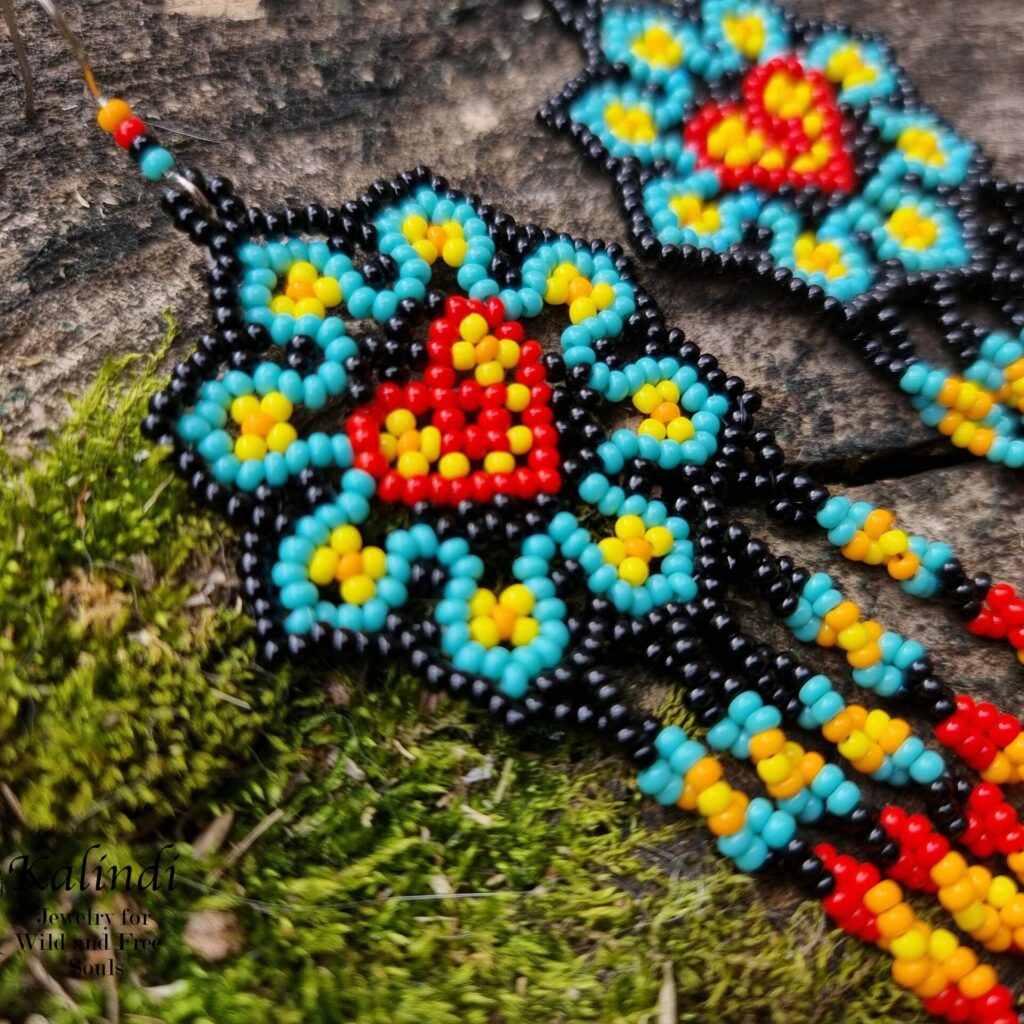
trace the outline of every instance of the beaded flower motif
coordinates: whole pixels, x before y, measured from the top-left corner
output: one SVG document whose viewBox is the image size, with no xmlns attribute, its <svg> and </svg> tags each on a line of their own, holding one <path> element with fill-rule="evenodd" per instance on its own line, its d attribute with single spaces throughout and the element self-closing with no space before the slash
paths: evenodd
<svg viewBox="0 0 1024 1024">
<path fill-rule="evenodd" d="M 1003 340 L 990 343 L 982 356 L 960 291 L 988 280 L 997 303 L 1006 297 L 1020 252 L 1021 190 L 992 177 L 987 157 L 923 104 L 883 41 L 842 27 L 809 21 L 763 0 L 704 0 L 696 4 L 550 0 L 563 22 L 578 33 L 589 60 L 588 67 L 540 112 L 549 124 L 568 133 L 616 180 L 639 251 L 673 265 L 739 271 L 786 289 L 832 317 L 842 333 L 858 344 L 874 368 L 889 372 L 928 424 L 971 453 L 1015 467 L 1024 464 L 1024 440 L 1016 385 L 1020 353 L 1012 345 L 1001 362 L 991 358 Z M 962 364 L 960 372 L 920 361 L 899 316 L 899 303 L 909 298 L 934 316 Z M 982 208 L 998 210 L 995 222 L 983 224 Z"/>
<path fill-rule="evenodd" d="M 762 494 L 775 516 L 823 529 L 848 559 L 883 566 L 911 594 L 946 597 L 976 631 L 1024 645 L 1024 605 L 1010 586 L 967 575 L 946 545 L 897 529 L 891 512 L 848 500 L 789 470 L 771 432 L 753 427 L 759 398 L 677 330 L 669 330 L 617 245 L 594 244 L 516 221 L 421 168 L 374 186 L 357 202 L 268 213 L 242 203 L 226 180 L 182 172 L 215 214 L 199 211 L 189 190 L 169 188 L 163 204 L 210 254 L 210 293 L 217 325 L 152 401 L 143 432 L 170 449 L 190 488 L 240 528 L 242 589 L 254 612 L 261 659 L 271 667 L 284 658 L 406 659 L 428 687 L 467 697 L 515 727 L 533 718 L 594 729 L 627 754 L 643 794 L 701 815 L 721 852 L 743 871 L 788 865 L 843 928 L 890 951 L 894 977 L 944 1017 L 1007 1024 L 1011 994 L 954 934 L 917 918 L 900 886 L 937 894 L 960 928 L 991 950 L 1024 948 L 1024 829 L 999 786 L 1024 779 L 1024 732 L 1018 719 L 946 689 L 922 645 L 864 616 L 824 572 L 805 571 L 727 519 L 728 502 Z M 848 702 L 828 677 L 744 634 L 727 598 L 732 587 L 744 582 L 754 587 L 797 640 L 839 649 L 871 701 L 916 697 L 936 724 L 935 739 L 983 776 L 975 786 L 886 709 Z M 640 661 L 679 685 L 703 739 L 635 711 L 617 672 Z M 845 768 L 788 737 L 788 727 L 818 732 L 850 769 L 880 784 L 921 788 L 929 815 L 909 815 L 896 804 L 875 808 Z M 802 838 L 801 829 L 837 822 L 880 866 Z M 750 797 L 725 778 L 724 755 L 752 762 L 767 795 Z M 1003 853 L 1014 878 L 967 865 L 948 836 L 979 858 Z M 645 54 L 671 44 L 648 32 Z M 935 397 L 964 406 L 963 387 Z"/>
</svg>

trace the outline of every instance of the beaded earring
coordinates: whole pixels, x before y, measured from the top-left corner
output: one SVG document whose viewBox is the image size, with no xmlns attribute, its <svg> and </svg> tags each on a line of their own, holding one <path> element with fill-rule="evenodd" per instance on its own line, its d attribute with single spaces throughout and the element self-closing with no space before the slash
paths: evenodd
<svg viewBox="0 0 1024 1024">
<path fill-rule="evenodd" d="M 1020 333 L 1024 320 L 1017 298 L 1023 249 L 1024 186 L 999 179 L 978 144 L 963 137 L 924 103 L 882 39 L 796 15 L 765 0 L 683 0 L 677 3 L 549 0 L 563 24 L 579 35 L 588 67 L 542 108 L 541 119 L 572 136 L 590 159 L 615 181 L 638 252 L 672 267 L 742 275 L 779 288 L 831 322 L 877 372 L 896 383 L 925 423 L 971 454 L 1014 468 L 1024 466 L 1024 341 L 976 323 L 965 311 L 974 299 L 988 300 Z M 910 310 L 931 316 L 960 369 L 932 365 L 920 357 L 906 327 Z"/>
<path fill-rule="evenodd" d="M 947 546 L 895 529 L 891 512 L 850 501 L 789 468 L 771 432 L 756 425 L 760 397 L 665 321 L 620 247 L 522 223 L 422 167 L 374 183 L 356 201 L 266 211 L 245 202 L 228 179 L 181 166 L 126 104 L 95 92 L 99 124 L 151 180 L 164 184 L 161 207 L 206 255 L 212 327 L 152 400 L 142 433 L 164 447 L 192 493 L 238 529 L 242 583 L 266 665 L 318 655 L 332 663 L 404 660 L 433 689 L 469 699 L 515 729 L 534 721 L 591 730 L 626 756 L 643 794 L 702 816 L 720 852 L 741 870 L 793 873 L 841 928 L 891 953 L 893 977 L 945 1020 L 1017 1024 L 1012 993 L 954 932 L 921 919 L 904 896 L 908 889 L 934 895 L 959 929 L 992 952 L 1024 951 L 1024 829 L 1000 787 L 1024 779 L 1024 735 L 1018 718 L 949 691 L 922 645 L 863 616 L 824 573 L 805 570 L 730 520 L 729 505 L 755 499 L 784 521 L 819 525 L 849 556 L 882 565 L 911 593 L 948 599 L 975 630 L 1024 621 L 1024 605 L 1008 586 L 967 574 Z M 729 592 L 745 581 L 801 641 L 842 648 L 856 684 L 874 693 L 874 705 L 898 698 L 931 718 L 949 761 L 886 709 L 848 703 L 829 678 L 743 632 Z M 639 662 L 679 686 L 702 739 L 634 710 L 622 678 L 625 668 Z M 926 814 L 872 803 L 842 767 L 792 740 L 784 728 L 817 731 L 852 769 L 883 785 L 916 789 Z M 725 777 L 724 755 L 753 764 L 767 795 L 749 796 Z M 1000 854 L 1011 874 L 994 875 L 959 850 L 978 860 Z M 831 831 L 833 843 L 809 839 L 810 829 Z M 983 781 L 971 782 L 957 757 Z"/>
</svg>

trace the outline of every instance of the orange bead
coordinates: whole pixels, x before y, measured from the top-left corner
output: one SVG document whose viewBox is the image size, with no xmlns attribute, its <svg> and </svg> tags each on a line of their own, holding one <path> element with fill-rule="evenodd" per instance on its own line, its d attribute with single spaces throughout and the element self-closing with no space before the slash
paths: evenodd
<svg viewBox="0 0 1024 1024">
<path fill-rule="evenodd" d="M 949 411 L 939 423 L 937 427 L 938 431 L 945 436 L 951 436 L 963 422 L 964 418 L 961 413 L 954 411 Z"/>
<path fill-rule="evenodd" d="M 882 750 L 888 754 L 894 753 L 903 742 L 909 737 L 911 730 L 910 724 L 901 719 L 892 719 L 883 730 L 878 741 Z"/>
<path fill-rule="evenodd" d="M 115 98 L 108 101 L 97 113 L 97 121 L 102 130 L 112 134 L 119 125 L 133 115 L 132 110 L 128 104 L 120 99 Z"/>
<path fill-rule="evenodd" d="M 973 886 L 968 877 L 963 877 L 951 885 L 940 888 L 938 894 L 939 901 L 946 909 L 953 913 L 963 910 L 976 901 L 977 897 Z"/>
<path fill-rule="evenodd" d="M 824 647 L 832 647 L 837 643 L 838 635 L 829 625 L 823 623 L 815 639 L 817 644 Z"/>
<path fill-rule="evenodd" d="M 712 833 L 717 836 L 732 835 L 743 827 L 745 819 L 745 808 L 741 805 L 733 803 L 723 811 L 706 819 L 707 826 Z"/>
<path fill-rule="evenodd" d="M 857 531 L 854 536 L 841 550 L 843 555 L 848 559 L 854 561 L 862 561 L 867 554 L 870 548 L 870 538 L 862 531 Z"/>
<path fill-rule="evenodd" d="M 875 664 L 881 657 L 881 648 L 877 643 L 872 642 L 859 649 L 847 652 L 847 660 L 851 667 L 856 668 L 865 668 Z"/>
<path fill-rule="evenodd" d="M 985 923 L 972 931 L 971 934 L 974 939 L 979 942 L 986 943 L 991 939 L 1000 931 L 1001 923 L 999 915 L 993 907 L 986 905 L 984 906 L 985 916 Z"/>
<path fill-rule="evenodd" d="M 995 440 L 996 434 L 992 428 L 980 427 L 968 443 L 968 450 L 973 454 L 977 456 L 982 456 L 986 455 Z"/>
<path fill-rule="evenodd" d="M 894 516 L 891 511 L 883 509 L 876 509 L 867 516 L 862 528 L 869 538 L 877 539 L 893 528 Z"/>
<path fill-rule="evenodd" d="M 665 401 L 656 406 L 651 415 L 655 420 L 667 424 L 682 415 L 680 408 L 676 403 Z"/>
<path fill-rule="evenodd" d="M 943 966 L 951 981 L 956 982 L 963 978 L 977 966 L 977 958 L 973 951 L 964 946 L 959 946 L 944 963 Z"/>
<path fill-rule="evenodd" d="M 893 980 L 902 987 L 909 989 L 914 989 L 925 981 L 932 969 L 933 963 L 928 957 L 923 957 L 913 961 L 900 959 L 894 959 L 891 968 Z"/>
<path fill-rule="evenodd" d="M 823 737 L 832 743 L 839 743 L 844 741 L 850 734 L 855 726 L 848 707 L 834 716 L 821 730 Z"/>
<path fill-rule="evenodd" d="M 966 875 L 967 869 L 967 864 L 963 856 L 955 851 L 950 851 L 932 867 L 930 874 L 933 881 L 937 886 L 942 887 L 951 885 L 958 881 Z"/>
<path fill-rule="evenodd" d="M 697 790 L 691 785 L 686 785 L 677 803 L 680 808 L 684 810 L 691 811 L 696 810 L 697 806 L 698 794 Z"/>
<path fill-rule="evenodd" d="M 750 754 L 751 758 L 755 763 L 772 756 L 782 750 L 785 744 L 785 734 L 779 729 L 775 728 L 763 731 L 752 736 L 749 743 Z"/>
<path fill-rule="evenodd" d="M 860 617 L 860 611 L 856 604 L 848 600 L 842 602 L 824 616 L 824 622 L 838 632 L 859 621 Z"/>
<path fill-rule="evenodd" d="M 943 990 L 948 985 L 948 976 L 941 966 L 933 964 L 926 978 L 914 988 L 915 993 L 923 999 L 931 998 Z"/>
<path fill-rule="evenodd" d="M 241 432 L 246 435 L 253 435 L 265 438 L 276 424 L 276 420 L 263 410 L 250 414 L 241 425 Z"/>
<path fill-rule="evenodd" d="M 1024 894 L 1019 893 L 1010 900 L 1000 911 L 1000 917 L 1003 923 L 1008 927 L 1012 929 L 1024 929 Z"/>
<path fill-rule="evenodd" d="M 879 746 L 875 745 L 864 756 L 851 762 L 852 767 L 860 773 L 869 775 L 880 769 L 885 761 L 885 754 Z"/>
<path fill-rule="evenodd" d="M 623 542 L 627 556 L 638 557 L 648 562 L 653 557 L 653 549 L 651 543 L 642 537 L 631 537 Z"/>
<path fill-rule="evenodd" d="M 900 902 L 890 909 L 879 915 L 877 919 L 877 926 L 881 935 L 889 939 L 895 938 L 909 930 L 915 920 L 915 916 L 911 907 L 906 902 Z"/>
<path fill-rule="evenodd" d="M 998 978 L 995 971 L 990 965 L 980 964 L 964 976 L 959 983 L 959 987 L 962 994 L 969 999 L 979 999 L 997 984 Z"/>
<path fill-rule="evenodd" d="M 892 558 L 888 561 L 886 567 L 890 576 L 897 580 L 906 580 L 913 576 L 920 566 L 920 559 L 912 553 L 908 552 Z"/>
<path fill-rule="evenodd" d="M 1007 951 L 1013 944 L 1013 936 L 1011 930 L 1004 925 L 1000 925 L 996 933 L 984 943 L 986 949 L 999 953 Z"/>
<path fill-rule="evenodd" d="M 767 787 L 769 794 L 776 799 L 787 799 L 797 795 L 804 787 L 804 780 L 798 772 L 795 772 L 782 782 L 771 785 Z"/>
<path fill-rule="evenodd" d="M 819 753 L 811 751 L 804 754 L 800 760 L 798 768 L 805 782 L 810 785 L 824 766 L 825 762 L 824 758 Z"/>
<path fill-rule="evenodd" d="M 877 915 L 889 910 L 895 906 L 901 901 L 902 893 L 899 885 L 894 881 L 886 879 L 871 887 L 865 894 L 863 900 L 864 904 L 870 912 Z"/>
<path fill-rule="evenodd" d="M 582 276 L 573 279 L 568 286 L 568 305 L 577 299 L 588 297 L 592 291 L 592 285 L 589 279 Z"/>
<path fill-rule="evenodd" d="M 708 756 L 698 761 L 685 775 L 685 783 L 687 787 L 692 787 L 698 794 L 723 777 L 723 767 L 715 758 Z"/>
<path fill-rule="evenodd" d="M 432 243 L 439 252 L 444 246 L 447 241 L 447 234 L 443 228 L 437 225 L 433 225 L 428 228 L 426 237 L 428 241 Z"/>
<path fill-rule="evenodd" d="M 937 404 L 947 408 L 953 406 L 959 395 L 961 384 L 960 378 L 950 377 L 945 380 L 935 400 Z"/>
</svg>

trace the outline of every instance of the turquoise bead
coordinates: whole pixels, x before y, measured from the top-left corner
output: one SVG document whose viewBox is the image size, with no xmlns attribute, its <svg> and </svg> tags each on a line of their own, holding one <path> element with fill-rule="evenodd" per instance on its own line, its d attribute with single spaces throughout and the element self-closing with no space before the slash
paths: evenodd
<svg viewBox="0 0 1024 1024">
<path fill-rule="evenodd" d="M 144 151 L 139 162 L 141 172 L 148 180 L 157 181 L 164 177 L 174 166 L 174 157 L 168 150 L 159 146 L 151 146 Z"/>
</svg>

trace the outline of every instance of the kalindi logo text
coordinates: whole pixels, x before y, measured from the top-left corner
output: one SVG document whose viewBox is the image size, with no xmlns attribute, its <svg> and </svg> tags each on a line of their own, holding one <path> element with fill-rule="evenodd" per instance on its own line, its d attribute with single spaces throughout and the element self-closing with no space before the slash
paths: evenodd
<svg viewBox="0 0 1024 1024">
<path fill-rule="evenodd" d="M 84 851 L 78 861 L 61 861 L 49 854 L 17 854 L 0 863 L 0 894 L 31 891 L 44 892 L 92 892 L 139 891 L 175 888 L 175 864 L 179 854 L 168 852 L 174 849 L 170 844 L 163 846 L 148 864 L 131 863 L 125 864 L 108 863 L 108 854 L 103 852 L 100 844 L 94 844 Z"/>
</svg>

